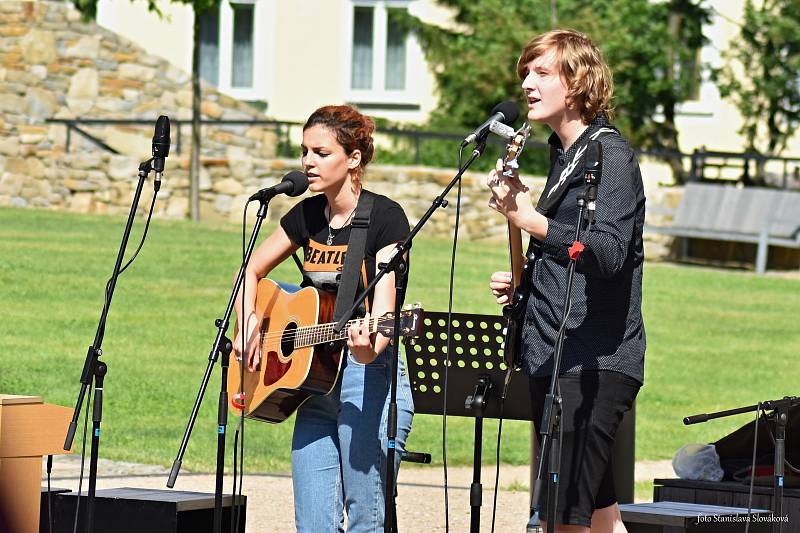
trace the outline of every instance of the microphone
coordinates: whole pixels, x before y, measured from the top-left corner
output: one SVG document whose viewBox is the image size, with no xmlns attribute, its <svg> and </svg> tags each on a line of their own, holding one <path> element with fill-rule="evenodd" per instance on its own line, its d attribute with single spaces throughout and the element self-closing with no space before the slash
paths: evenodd
<svg viewBox="0 0 800 533">
<path fill-rule="evenodd" d="M 602 168 L 602 146 L 600 142 L 596 140 L 592 140 L 588 144 L 585 157 L 584 172 L 584 179 L 586 186 L 587 218 L 589 225 L 593 224 L 595 215 L 597 192 L 597 188 L 601 180 Z"/>
<path fill-rule="evenodd" d="M 483 138 L 487 135 L 492 122 L 496 121 L 506 125 L 510 125 L 514 123 L 519 116 L 519 110 L 517 104 L 512 101 L 506 101 L 495 106 L 492 110 L 492 115 L 482 124 L 463 140 L 462 147 Z"/>
<path fill-rule="evenodd" d="M 249 202 L 257 200 L 263 202 L 267 202 L 279 194 L 286 194 L 292 197 L 299 196 L 307 190 L 309 184 L 307 175 L 303 172 L 299 171 L 292 171 L 285 175 L 280 183 L 276 185 L 262 189 L 251 196 L 248 201 Z"/>
<path fill-rule="evenodd" d="M 157 191 L 160 186 L 162 175 L 165 165 L 165 158 L 169 156 L 170 142 L 170 122 L 168 116 L 162 114 L 157 120 L 152 141 L 153 169 L 155 172 L 155 178 L 154 185 Z"/>
<path fill-rule="evenodd" d="M 495 134 L 500 137 L 506 141 L 510 141 L 515 136 L 516 130 L 512 127 L 508 125 L 502 123 L 495 120 L 490 123 L 489 130 L 490 132 Z"/>
</svg>

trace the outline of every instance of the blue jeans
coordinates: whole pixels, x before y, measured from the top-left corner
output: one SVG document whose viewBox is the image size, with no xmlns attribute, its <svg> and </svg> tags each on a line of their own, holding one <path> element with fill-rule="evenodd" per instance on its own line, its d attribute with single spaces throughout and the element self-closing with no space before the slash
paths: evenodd
<svg viewBox="0 0 800 533">
<path fill-rule="evenodd" d="M 394 356 L 394 351 L 390 346 L 371 363 L 364 365 L 357 362 L 347 353 L 338 381 L 329 395 L 310 397 L 297 411 L 292 444 L 292 472 L 296 526 L 299 533 L 344 532 L 344 512 L 347 513 L 348 533 L 383 532 L 386 470 L 387 422 L 390 388 L 389 358 Z M 413 402 L 404 364 L 399 360 L 397 387 L 398 421 L 395 460 L 395 476 L 410 431 L 413 415 Z"/>
</svg>

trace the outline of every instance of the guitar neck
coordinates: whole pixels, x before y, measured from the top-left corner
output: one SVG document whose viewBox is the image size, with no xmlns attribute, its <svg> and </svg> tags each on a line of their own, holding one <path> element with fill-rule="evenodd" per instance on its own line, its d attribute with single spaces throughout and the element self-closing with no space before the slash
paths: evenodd
<svg viewBox="0 0 800 533">
<path fill-rule="evenodd" d="M 346 339 L 348 335 L 347 331 L 350 326 L 364 321 L 364 319 L 356 319 L 348 321 L 342 331 L 337 334 L 334 330 L 335 323 L 329 323 L 300 327 L 290 332 L 284 332 L 282 336 L 290 335 L 294 335 L 294 348 L 300 348 L 342 340 Z M 367 325 L 369 334 L 375 333 L 378 329 L 378 324 L 382 317 L 371 317 Z"/>
<path fill-rule="evenodd" d="M 522 249 L 522 237 L 521 230 L 508 221 L 509 245 L 511 268 L 513 287 L 517 287 L 520 285 L 521 277 L 525 259 Z"/>
</svg>

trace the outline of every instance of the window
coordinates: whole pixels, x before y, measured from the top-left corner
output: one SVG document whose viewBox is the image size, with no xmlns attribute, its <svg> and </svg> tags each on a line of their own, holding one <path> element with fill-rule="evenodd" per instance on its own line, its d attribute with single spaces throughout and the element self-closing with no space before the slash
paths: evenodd
<svg viewBox="0 0 800 533">
<path fill-rule="evenodd" d="M 401 26 L 398 19 L 402 14 L 402 9 L 392 8 L 387 11 L 387 31 L 385 85 L 385 89 L 390 90 L 404 90 L 406 87 L 406 42 L 407 34 Z"/>
<path fill-rule="evenodd" d="M 380 104 L 410 106 L 418 109 L 418 104 L 410 92 L 414 85 L 410 77 L 414 74 L 408 66 L 416 61 L 423 65 L 422 55 L 413 36 L 406 31 L 402 23 L 402 16 L 407 12 L 408 0 L 353 0 L 350 7 L 351 11 L 352 31 L 350 35 L 350 66 L 349 89 L 350 99 L 360 105 L 365 104 L 380 106 Z"/>
<path fill-rule="evenodd" d="M 201 16 L 200 25 L 200 75 L 203 80 L 215 86 L 221 91 L 235 98 L 252 101 L 266 101 L 269 84 L 268 75 L 267 46 L 268 36 L 274 33 L 270 25 L 274 19 L 273 3 L 260 0 L 223 0 L 217 9 L 210 10 Z"/>
<path fill-rule="evenodd" d="M 209 83 L 215 86 L 219 84 L 219 11 L 213 10 L 209 10 L 201 16 L 200 23 L 200 60 L 199 71 L 200 77 Z"/>
<path fill-rule="evenodd" d="M 373 72 L 373 33 L 374 7 L 356 6 L 354 10 L 352 66 L 351 87 L 355 89 L 371 89 Z"/>
<path fill-rule="evenodd" d="M 249 88 L 253 86 L 253 73 L 254 51 L 253 47 L 254 9 L 252 4 L 232 4 L 233 14 L 233 44 L 231 68 L 231 86 Z"/>
</svg>

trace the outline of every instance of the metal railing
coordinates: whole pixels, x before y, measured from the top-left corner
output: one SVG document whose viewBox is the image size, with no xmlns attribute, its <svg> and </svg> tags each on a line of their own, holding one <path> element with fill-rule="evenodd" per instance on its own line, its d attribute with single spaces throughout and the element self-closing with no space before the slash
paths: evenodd
<svg viewBox="0 0 800 533">
<path fill-rule="evenodd" d="M 771 156 L 749 152 L 738 152 L 710 151 L 702 147 L 693 151 L 690 161 L 690 171 L 688 177 L 690 181 L 732 181 L 722 179 L 722 171 L 726 169 L 741 170 L 741 175 L 737 178 L 745 185 L 762 184 L 765 178 L 763 170 L 769 163 L 779 163 L 782 168 L 780 183 L 780 188 L 785 189 L 791 188 L 790 175 L 796 187 L 800 184 L 800 158 Z M 716 169 L 717 177 L 708 176 L 707 171 Z M 790 172 L 790 165 L 794 165 Z"/>
<path fill-rule="evenodd" d="M 115 154 L 120 154 L 117 150 L 110 146 L 102 140 L 83 129 L 81 126 L 103 126 L 116 125 L 153 126 L 156 121 L 145 119 L 47 119 L 46 123 L 64 124 L 67 129 L 65 152 L 70 152 L 72 131 L 77 133 L 102 149 Z M 222 126 L 249 126 L 254 125 L 271 126 L 275 129 L 279 142 L 279 147 L 290 145 L 289 135 L 291 126 L 299 126 L 303 124 L 291 122 L 271 120 L 208 120 L 204 119 L 200 121 L 201 125 Z M 182 150 L 182 140 L 181 125 L 191 125 L 192 120 L 170 119 L 171 124 L 177 126 L 174 130 L 176 132 L 175 139 L 175 150 L 179 155 Z"/>
<path fill-rule="evenodd" d="M 99 148 L 118 155 L 119 151 L 85 129 L 84 126 L 152 126 L 156 122 L 145 119 L 79 119 L 47 119 L 47 123 L 62 124 L 67 128 L 65 151 L 70 152 L 73 132 L 88 140 Z M 278 138 L 278 154 L 284 157 L 291 157 L 296 154 L 296 150 L 292 145 L 292 129 L 302 127 L 304 123 L 273 120 L 212 120 L 204 119 L 199 122 L 204 126 L 267 126 L 273 128 Z M 428 140 L 439 140 L 459 142 L 463 139 L 463 135 L 453 133 L 393 128 L 377 128 L 376 133 L 398 140 L 406 139 L 412 148 L 413 164 L 421 164 L 422 142 Z M 190 125 L 192 120 L 170 119 L 171 124 L 175 126 L 175 152 L 180 155 L 183 145 L 181 126 Z M 505 141 L 490 135 L 489 143 L 498 146 L 503 146 Z M 529 145 L 540 148 L 546 148 L 548 144 L 536 141 L 529 141 Z"/>
<path fill-rule="evenodd" d="M 750 152 L 707 151 L 704 147 L 687 154 L 676 151 L 659 149 L 637 150 L 638 154 L 665 160 L 676 159 L 683 163 L 688 157 L 690 170 L 686 175 L 687 181 L 734 181 L 722 177 L 722 171 L 726 169 L 742 170 L 739 180 L 746 185 L 754 184 L 760 172 L 767 164 L 777 162 L 782 165 L 780 188 L 787 189 L 792 188 L 791 177 L 795 188 L 800 186 L 800 158 L 784 157 L 772 157 Z M 84 126 L 152 126 L 155 121 L 144 119 L 79 119 L 47 119 L 48 123 L 65 125 L 67 129 L 65 150 L 69 153 L 73 131 L 102 149 L 115 154 L 120 153 L 101 139 L 86 130 Z M 199 122 L 204 126 L 264 126 L 274 129 L 278 140 L 276 153 L 283 158 L 297 156 L 297 151 L 292 142 L 294 128 L 302 128 L 303 123 L 286 121 L 249 119 L 217 120 L 204 119 Z M 376 133 L 390 138 L 398 147 L 404 139 L 411 150 L 411 161 L 416 165 L 422 164 L 422 145 L 424 141 L 452 141 L 458 144 L 463 138 L 461 134 L 411 129 L 379 128 Z M 183 146 L 182 126 L 191 125 L 191 120 L 171 119 L 171 123 L 175 125 L 175 152 L 181 154 Z M 548 143 L 529 139 L 528 146 L 534 149 L 548 149 Z M 506 144 L 500 139 L 490 135 L 488 143 L 499 146 Z M 716 177 L 707 174 L 711 169 L 717 169 Z"/>
</svg>

